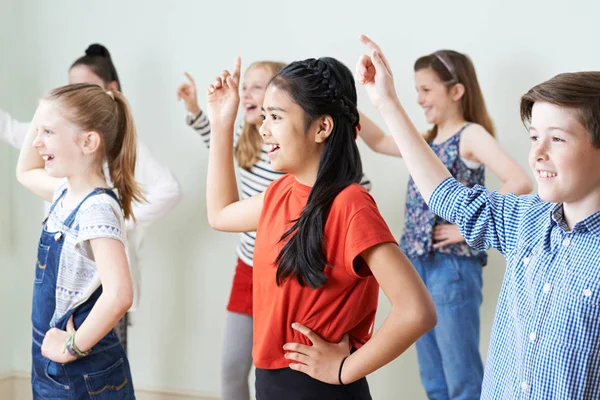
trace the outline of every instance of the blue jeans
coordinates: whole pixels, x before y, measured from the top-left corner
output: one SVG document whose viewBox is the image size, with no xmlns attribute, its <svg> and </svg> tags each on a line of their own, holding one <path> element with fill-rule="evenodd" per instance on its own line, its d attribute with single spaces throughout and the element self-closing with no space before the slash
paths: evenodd
<svg viewBox="0 0 600 400">
<path fill-rule="evenodd" d="M 438 321 L 437 325 L 416 342 L 421 381 L 430 400 L 468 400 L 480 398 L 483 369 L 479 348 L 480 328 L 480 307 L 482 300 L 482 263 L 475 257 L 463 257 L 438 253 L 434 253 L 428 256 L 410 259 L 429 291 L 436 306 Z"/>
</svg>

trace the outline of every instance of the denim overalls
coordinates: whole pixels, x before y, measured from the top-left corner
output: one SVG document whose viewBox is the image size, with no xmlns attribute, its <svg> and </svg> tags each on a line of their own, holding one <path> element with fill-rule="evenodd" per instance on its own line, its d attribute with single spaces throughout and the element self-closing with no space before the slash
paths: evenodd
<svg viewBox="0 0 600 400">
<path fill-rule="evenodd" d="M 41 346 L 46 332 L 54 327 L 65 331 L 69 317 L 73 316 L 75 329 L 79 328 L 90 312 L 102 292 L 101 286 L 83 303 L 71 310 L 57 321 L 51 322 L 55 311 L 57 279 L 61 254 L 65 238 L 66 232 L 47 232 L 46 218 L 39 243 L 32 303 L 32 323 L 33 327 L 32 350 L 32 374 L 31 381 L 34 400 L 43 399 L 70 399 L 74 400 L 87 399 L 113 399 L 126 400 L 135 399 L 129 364 L 124 350 L 114 330 L 109 333 L 94 346 L 90 355 L 66 364 L 60 364 L 43 357 L 41 353 Z M 63 223 L 66 231 L 70 230 L 81 205 L 90 197 L 101 194 L 107 194 L 119 202 L 113 190 L 97 188 L 82 200 Z M 50 208 L 50 214 L 66 193 L 66 188 Z"/>
</svg>

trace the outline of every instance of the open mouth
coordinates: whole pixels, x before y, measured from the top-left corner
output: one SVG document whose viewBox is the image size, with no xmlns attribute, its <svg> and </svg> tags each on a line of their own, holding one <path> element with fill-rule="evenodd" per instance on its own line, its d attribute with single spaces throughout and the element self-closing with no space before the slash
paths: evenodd
<svg viewBox="0 0 600 400">
<path fill-rule="evenodd" d="M 42 155 L 42 157 L 45 163 L 47 164 L 53 160 L 54 158 L 54 156 L 52 155 Z"/>
<path fill-rule="evenodd" d="M 557 173 L 552 172 L 543 170 L 539 170 L 538 172 L 538 176 L 541 178 L 547 179 L 548 178 L 553 178 L 557 176 Z"/>
<path fill-rule="evenodd" d="M 274 157 L 277 152 L 279 151 L 280 147 L 279 145 L 275 144 L 270 144 L 269 147 L 270 147 L 268 152 L 268 156 L 270 157 Z"/>
</svg>

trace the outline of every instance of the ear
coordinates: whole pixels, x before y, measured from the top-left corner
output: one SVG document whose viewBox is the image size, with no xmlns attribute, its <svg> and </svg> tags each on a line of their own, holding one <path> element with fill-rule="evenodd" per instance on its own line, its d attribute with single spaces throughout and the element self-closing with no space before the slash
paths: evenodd
<svg viewBox="0 0 600 400">
<path fill-rule="evenodd" d="M 450 90 L 450 94 L 453 101 L 460 101 L 464 95 L 466 90 L 465 91 L 465 87 L 462 83 L 458 83 L 454 85 L 453 85 L 451 89 Z"/>
<path fill-rule="evenodd" d="M 324 143 L 331 134 L 333 130 L 334 126 L 334 122 L 332 116 L 326 115 L 319 118 L 315 121 L 316 125 L 315 142 L 318 143 Z"/>
<path fill-rule="evenodd" d="M 86 132 L 79 135 L 81 148 L 84 154 L 92 154 L 99 150 L 102 144 L 101 137 L 100 133 L 94 131 Z"/>
<path fill-rule="evenodd" d="M 114 80 L 110 82 L 106 85 L 106 91 L 121 91 L 118 89 L 120 89 L 118 84 L 117 81 Z"/>
</svg>

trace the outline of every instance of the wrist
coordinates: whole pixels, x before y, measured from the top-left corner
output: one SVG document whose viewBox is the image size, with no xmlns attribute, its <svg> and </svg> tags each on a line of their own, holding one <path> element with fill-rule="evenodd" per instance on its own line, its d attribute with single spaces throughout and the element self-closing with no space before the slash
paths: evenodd
<svg viewBox="0 0 600 400">
<path fill-rule="evenodd" d="M 88 350 L 84 351 L 79 348 L 76 343 L 76 331 L 74 330 L 72 334 L 69 336 L 65 342 L 65 349 L 70 355 L 76 359 L 84 357 L 90 354 L 91 350 Z"/>
<path fill-rule="evenodd" d="M 401 104 L 398 98 L 397 97 L 395 98 L 391 97 L 391 98 L 386 99 L 379 105 L 378 110 L 379 110 L 381 114 L 385 115 L 390 113 L 394 113 L 398 112 L 398 110 L 402 108 Z"/>
<path fill-rule="evenodd" d="M 200 115 L 201 111 L 198 105 L 197 104 L 195 105 L 191 105 L 187 107 L 187 110 L 189 115 L 192 119 L 196 119 Z"/>
<path fill-rule="evenodd" d="M 341 360 L 338 372 L 338 381 L 339 385 L 345 386 L 346 384 L 346 380 L 344 379 L 343 368 L 344 365 L 348 357 L 349 356 L 346 356 Z"/>
</svg>

